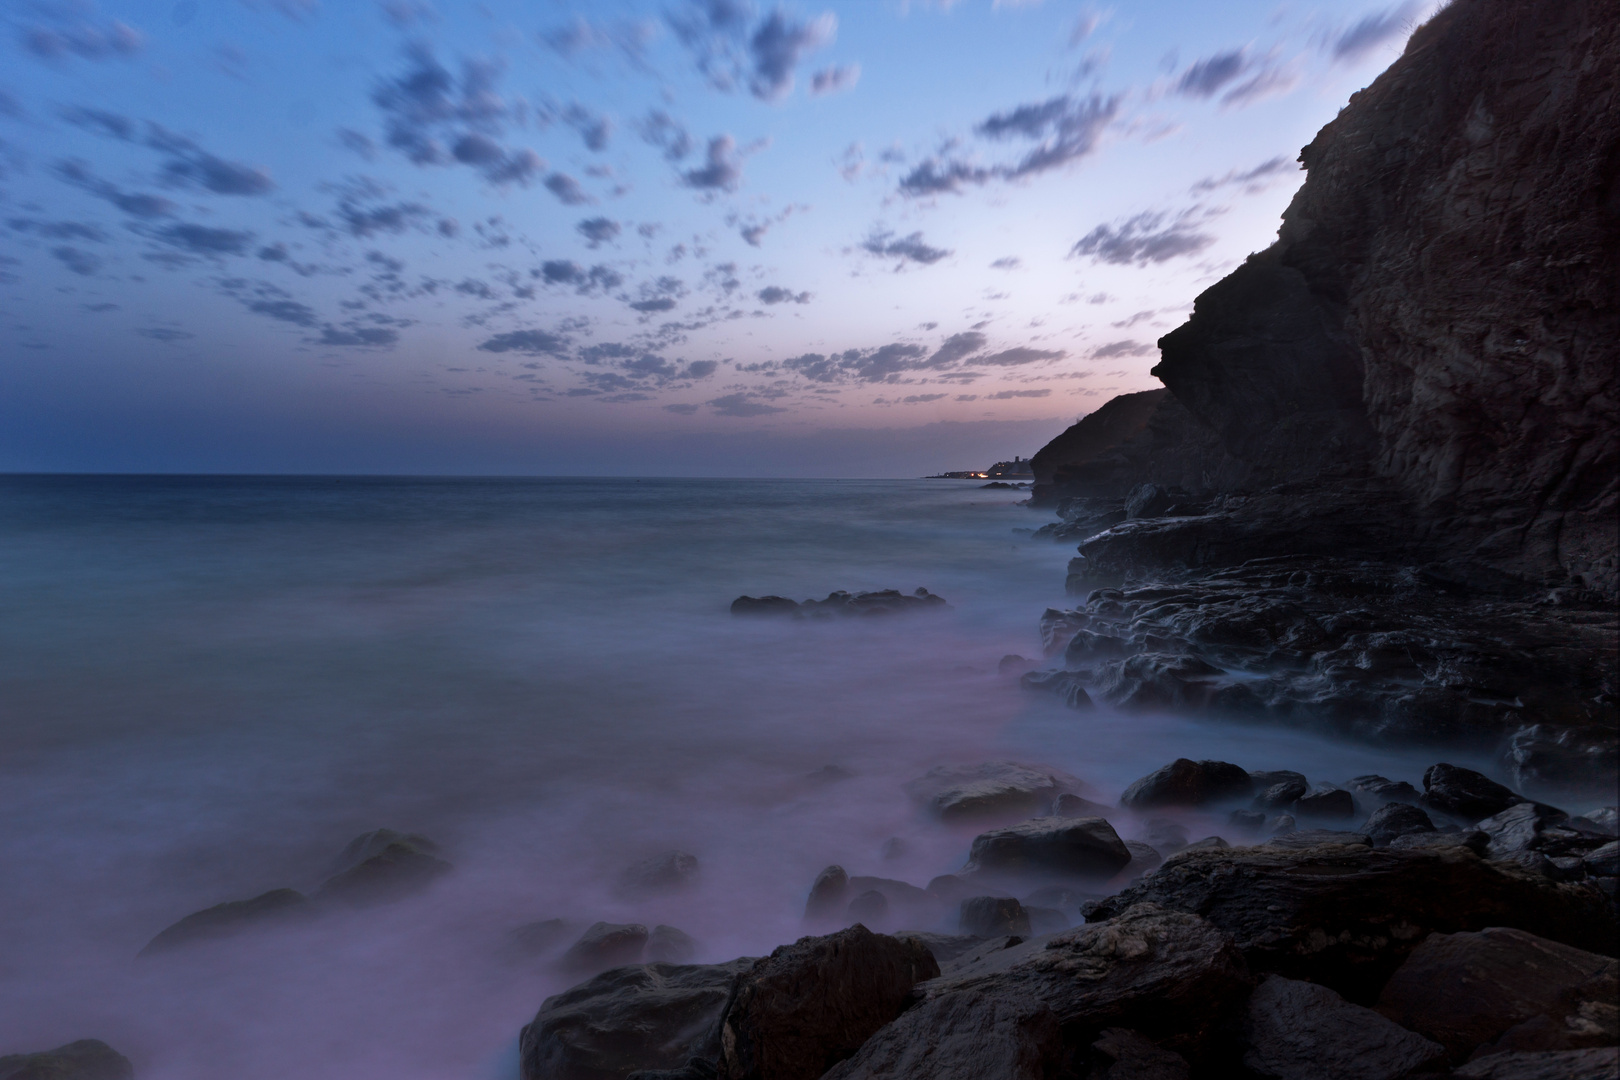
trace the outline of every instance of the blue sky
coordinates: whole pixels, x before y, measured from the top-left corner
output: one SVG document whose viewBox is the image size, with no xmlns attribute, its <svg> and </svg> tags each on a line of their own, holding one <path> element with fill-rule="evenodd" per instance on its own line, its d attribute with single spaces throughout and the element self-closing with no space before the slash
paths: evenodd
<svg viewBox="0 0 1620 1080">
<path fill-rule="evenodd" d="M 1396 55 L 1427 3 L 903 1 L 769 5 L 730 0 L 605 4 L 319 0 L 185 0 L 162 3 L 8 0 L 0 35 L 0 470 L 507 472 L 764 475 L 903 475 L 1024 453 L 1115 394 L 1153 387 L 1154 340 L 1184 319 L 1196 294 L 1274 236 L 1277 217 L 1300 182 L 1297 150 Z"/>
</svg>

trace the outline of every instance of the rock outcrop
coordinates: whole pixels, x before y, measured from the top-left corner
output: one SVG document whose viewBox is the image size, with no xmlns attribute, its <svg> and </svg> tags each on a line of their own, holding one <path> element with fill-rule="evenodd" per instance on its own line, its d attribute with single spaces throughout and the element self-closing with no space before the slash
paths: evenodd
<svg viewBox="0 0 1620 1080">
<path fill-rule="evenodd" d="M 105 1043 L 94 1039 L 76 1041 L 46 1052 L 0 1056 L 0 1080 L 133 1080 L 134 1072 L 130 1061 Z"/>
</svg>

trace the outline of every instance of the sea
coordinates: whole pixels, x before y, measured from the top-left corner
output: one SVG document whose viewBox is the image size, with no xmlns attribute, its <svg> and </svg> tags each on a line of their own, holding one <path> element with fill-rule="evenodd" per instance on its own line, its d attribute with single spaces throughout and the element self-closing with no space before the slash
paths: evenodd
<svg viewBox="0 0 1620 1080">
<path fill-rule="evenodd" d="M 999 670 L 1005 655 L 1041 659 L 1038 620 L 1045 607 L 1074 606 L 1063 585 L 1072 547 L 1031 536 L 1051 515 L 1024 505 L 1025 494 L 969 481 L 0 476 L 0 1056 L 98 1037 L 134 1060 L 140 1080 L 514 1080 L 519 1032 L 547 997 L 577 980 L 551 960 L 514 951 L 511 930 L 544 919 L 672 924 L 696 939 L 699 962 L 762 954 L 799 936 L 807 889 L 826 865 L 920 884 L 961 867 L 975 831 L 929 820 L 902 787 L 935 765 L 1007 760 L 1058 766 L 1083 780 L 1087 798 L 1111 804 L 1131 781 L 1177 757 L 1214 758 L 1336 782 L 1369 771 L 1417 783 L 1433 750 L 1340 743 L 1306 732 L 1197 717 L 1072 710 Z M 398 903 L 137 959 L 152 935 L 197 909 L 283 887 L 311 891 L 348 840 L 381 826 L 430 837 L 456 869 L 423 894 Z M 923 588 L 949 605 L 892 618 L 733 618 L 734 597 Z M 628 898 L 616 885 L 628 865 L 673 849 L 697 856 L 697 884 L 675 894 Z M 1193 836 L 1219 832 L 1223 822 L 1190 816 Z"/>
</svg>

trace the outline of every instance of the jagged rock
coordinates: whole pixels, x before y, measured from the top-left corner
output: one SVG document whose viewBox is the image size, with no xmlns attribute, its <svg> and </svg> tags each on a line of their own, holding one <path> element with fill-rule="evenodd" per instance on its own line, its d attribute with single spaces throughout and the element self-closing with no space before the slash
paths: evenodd
<svg viewBox="0 0 1620 1080">
<path fill-rule="evenodd" d="M 532 957 L 543 955 L 562 943 L 575 926 L 560 917 L 525 924 L 515 928 L 506 936 L 511 949 L 521 955 Z"/>
<path fill-rule="evenodd" d="M 1081 629 L 1074 633 L 1064 651 L 1064 663 L 1077 667 L 1087 666 L 1127 655 L 1133 651 L 1132 643 L 1122 638 Z"/>
<path fill-rule="evenodd" d="M 1620 1071 L 1620 1047 L 1606 1047 L 1573 1051 L 1534 1053 L 1506 1053 L 1490 1055 L 1467 1063 L 1450 1074 L 1457 1080 L 1612 1080 Z"/>
<path fill-rule="evenodd" d="M 1620 986 L 1617 961 L 1517 930 L 1490 927 L 1480 932 L 1429 935 L 1411 954 L 1384 987 L 1377 1003 L 1380 1011 L 1400 1025 L 1443 1044 L 1454 1062 L 1461 1062 L 1485 1046 L 1486 1052 L 1570 1050 L 1620 1041 Z"/>
<path fill-rule="evenodd" d="M 1126 1029 L 1114 1028 L 1105 1030 L 1102 1038 L 1091 1044 L 1095 1062 L 1089 1076 L 1098 1080 L 1190 1080 L 1191 1072 L 1188 1062 L 1178 1054 L 1162 1049 L 1139 1033 Z"/>
<path fill-rule="evenodd" d="M 1488 850 L 1491 857 L 1504 858 L 1523 851 L 1535 851 L 1550 857 L 1565 855 L 1579 856 L 1602 845 L 1608 838 L 1603 830 L 1578 818 L 1571 818 L 1561 810 L 1538 803 L 1524 802 L 1478 822 L 1476 827 L 1490 838 Z"/>
<path fill-rule="evenodd" d="M 1248 1002 L 1245 1029 L 1247 1046 L 1242 1062 L 1257 1075 L 1275 1080 L 1398 1080 L 1418 1070 L 1443 1065 L 1445 1050 L 1441 1045 L 1396 1025 L 1370 1009 L 1349 1003 L 1328 987 L 1273 975 L 1262 980 Z"/>
<path fill-rule="evenodd" d="M 1620 842 L 1612 841 L 1584 855 L 1583 861 L 1586 873 L 1595 877 L 1609 877 L 1620 876 Z"/>
<path fill-rule="evenodd" d="M 1054 694 L 1070 708 L 1083 709 L 1091 708 L 1094 704 L 1085 687 L 1091 676 L 1089 672 L 1081 672 L 1058 669 L 1059 670 L 1026 672 L 1020 679 L 1020 685 L 1025 688 Z"/>
<path fill-rule="evenodd" d="M 644 898 L 684 890 L 694 885 L 698 880 L 700 868 L 698 859 L 689 853 L 678 851 L 669 851 L 643 860 L 626 869 L 619 879 L 618 888 L 621 895 L 632 898 Z"/>
<path fill-rule="evenodd" d="M 1343 819 L 1355 816 L 1356 810 L 1354 799 L 1350 792 L 1342 789 L 1331 789 L 1303 796 L 1296 801 L 1293 807 L 1294 812 L 1300 817 L 1334 818 Z"/>
<path fill-rule="evenodd" d="M 1410 784 L 1404 781 L 1393 781 L 1378 775 L 1370 774 L 1352 778 L 1345 786 L 1353 791 L 1360 791 L 1388 802 L 1394 802 L 1415 804 L 1420 801 L 1420 793 Z"/>
<path fill-rule="evenodd" d="M 876 1031 L 899 1015 L 914 985 L 939 974 L 937 962 L 921 943 L 874 934 L 858 925 L 823 938 L 802 938 L 793 945 L 780 947 L 740 976 L 720 1026 L 719 1076 L 725 1080 L 813 1080 L 852 1054 Z"/>
<path fill-rule="evenodd" d="M 829 1073 L 826 1080 L 961 1080 L 1010 1077 L 1034 1079 L 1057 1074 L 1066 1056 L 1085 1051 L 1110 1028 L 1129 1028 L 1167 1050 L 1194 1060 L 1213 1049 L 1222 1025 L 1232 1018 L 1247 996 L 1251 979 L 1229 936 L 1197 917 L 1144 904 L 1122 912 L 1109 923 L 1073 929 L 1012 948 L 1000 947 L 916 989 L 921 1001 L 868 1040 L 855 1056 Z"/>
<path fill-rule="evenodd" d="M 805 919 L 826 919 L 833 918 L 840 914 L 847 903 L 848 875 L 841 866 L 833 865 L 823 870 L 817 877 L 811 888 L 805 911 Z"/>
<path fill-rule="evenodd" d="M 963 934 L 981 938 L 990 938 L 1011 935 L 1029 935 L 1032 931 L 1030 918 L 1024 906 L 1016 899 L 981 895 L 963 900 L 960 906 L 959 928 Z"/>
<path fill-rule="evenodd" d="M 1041 873 L 1089 877 L 1108 877 L 1125 867 L 1132 859 L 1131 853 L 1108 822 L 1101 818 L 1066 818 L 1051 817 L 1034 819 L 984 833 L 975 838 L 970 849 L 970 867 L 973 871 L 1006 874 Z"/>
<path fill-rule="evenodd" d="M 1048 608 L 1043 613 L 1039 622 L 1039 629 L 1044 656 L 1052 656 L 1063 651 L 1076 632 L 1084 628 L 1089 621 L 1089 616 L 1083 612 Z"/>
<path fill-rule="evenodd" d="M 906 792 L 943 820 L 1008 820 L 1049 812 L 1058 794 L 1078 789 L 1081 785 L 1077 779 L 1059 770 L 1044 766 L 1028 766 L 1008 761 L 993 761 L 974 765 L 939 766 L 906 785 Z"/>
<path fill-rule="evenodd" d="M 1489 817 L 1524 801 L 1523 797 L 1476 771 L 1441 763 L 1426 769 L 1423 778 L 1425 791 L 1422 800 L 1425 806 L 1471 821 Z"/>
<path fill-rule="evenodd" d="M 1280 809 L 1288 807 L 1308 794 L 1309 788 L 1303 778 L 1283 780 L 1265 787 L 1255 799 L 1253 805 L 1262 809 Z"/>
<path fill-rule="evenodd" d="M 772 595 L 754 597 L 743 595 L 733 601 L 729 609 L 733 616 L 754 616 L 795 615 L 799 609 L 798 603 L 788 598 Z"/>
<path fill-rule="evenodd" d="M 661 924 L 654 927 L 647 938 L 644 954 L 648 963 L 689 964 L 696 955 L 698 945 L 691 936 L 675 927 Z"/>
<path fill-rule="evenodd" d="M 1129 785 L 1120 799 L 1123 805 L 1139 811 L 1169 806 L 1200 806 L 1211 802 L 1248 796 L 1252 789 L 1252 782 L 1247 772 L 1238 766 L 1218 761 L 1196 761 L 1180 758 Z"/>
<path fill-rule="evenodd" d="M 1176 496 L 1169 490 L 1161 485 L 1150 483 L 1144 483 L 1138 485 L 1127 494 L 1124 506 L 1127 518 L 1157 517 L 1165 513 L 1176 501 Z"/>
<path fill-rule="evenodd" d="M 100 1040 L 87 1039 L 75 1041 L 46 1052 L 0 1056 L 0 1080 L 133 1080 L 134 1072 L 129 1060 Z"/>
<path fill-rule="evenodd" d="M 1415 833 L 1433 832 L 1435 827 L 1431 819 L 1420 807 L 1400 802 L 1390 802 L 1375 810 L 1359 831 L 1368 835 L 1376 846 L 1385 847 L 1398 838 Z"/>
<path fill-rule="evenodd" d="M 754 958 L 741 958 L 724 964 L 706 965 L 651 964 L 615 968 L 545 1000 L 534 1020 L 522 1030 L 519 1043 L 522 1080 L 601 1080 L 608 1077 L 623 1077 L 638 1070 L 679 1069 L 694 1057 L 713 1060 L 718 1056 L 717 1026 L 735 980 L 754 965 Z"/>
<path fill-rule="evenodd" d="M 600 921 L 595 923 L 567 950 L 562 959 L 564 968 L 579 972 L 590 972 L 639 963 L 650 935 L 647 928 L 640 924 L 613 924 Z"/>
<path fill-rule="evenodd" d="M 386 829 L 379 829 L 356 838 L 343 850 L 334 866 L 341 866 L 315 891 L 314 901 L 360 907 L 368 907 L 404 899 L 426 890 L 432 883 L 452 870 L 452 865 L 436 857 L 437 845 L 419 835 L 405 835 Z"/>
<path fill-rule="evenodd" d="M 1370 1005 L 1387 978 L 1429 932 L 1475 931 L 1491 926 L 1511 926 L 1558 941 L 1601 951 L 1614 950 L 1617 930 L 1605 896 L 1588 886 L 1556 883 L 1506 864 L 1483 861 L 1465 848 L 1451 847 L 1432 852 L 1381 850 L 1354 844 L 1328 844 L 1297 851 L 1271 845 L 1224 851 L 1183 851 L 1154 872 L 1101 903 L 1088 914 L 1088 922 L 1113 917 L 1136 903 L 1148 902 L 1199 914 L 1233 936 L 1253 969 L 1323 983 L 1354 1002 Z"/>
<path fill-rule="evenodd" d="M 280 924 L 309 914 L 307 897 L 291 889 L 276 889 L 247 900 L 222 903 L 187 916 L 157 934 L 137 955 L 148 956 L 200 941 L 221 939 L 258 927 Z"/>
<path fill-rule="evenodd" d="M 880 890 L 870 889 L 858 894 L 847 905 L 846 916 L 851 922 L 876 925 L 886 921 L 889 913 L 889 905 L 887 897 Z"/>
<path fill-rule="evenodd" d="M 1116 707 L 1131 709 L 1188 709 L 1202 707 L 1210 702 L 1219 687 L 1216 677 L 1223 674 L 1222 670 L 1195 656 L 1161 652 L 1148 652 L 1101 664 L 1094 676 L 1094 684 L 1103 699 Z"/>
</svg>

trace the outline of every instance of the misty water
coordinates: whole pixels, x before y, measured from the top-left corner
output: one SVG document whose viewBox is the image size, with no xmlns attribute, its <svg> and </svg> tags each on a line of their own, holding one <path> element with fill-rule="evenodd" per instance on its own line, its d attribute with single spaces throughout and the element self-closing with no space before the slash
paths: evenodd
<svg viewBox="0 0 1620 1080">
<path fill-rule="evenodd" d="M 997 672 L 1003 654 L 1041 655 L 1036 623 L 1043 607 L 1064 605 L 1063 568 L 1073 549 L 1020 534 L 1051 518 L 1016 504 L 1023 494 L 946 481 L 429 480 L 12 478 L 0 481 L 0 1054 L 101 1037 L 133 1059 L 143 1080 L 512 1077 L 517 1034 L 547 995 L 575 981 L 546 960 L 514 956 L 506 936 L 517 925 L 548 918 L 674 924 L 697 938 L 702 961 L 760 954 L 799 935 L 807 887 L 825 865 L 919 883 L 962 866 L 973 832 L 927 820 L 900 786 L 935 765 L 1005 758 L 1059 766 L 1086 781 L 1088 797 L 1111 804 L 1130 781 L 1180 755 L 1339 780 L 1370 771 L 1416 782 L 1434 751 L 1336 744 L 1302 732 L 1162 716 L 1073 711 Z M 135 960 L 152 935 L 191 911 L 283 886 L 309 891 L 348 839 L 381 825 L 434 838 L 456 871 L 412 900 Z M 924 586 L 952 607 L 893 619 L 734 620 L 734 596 Z M 699 857 L 699 885 L 676 895 L 630 901 L 614 888 L 626 865 L 673 848 Z M 1219 820 L 1187 818 L 1194 837 L 1219 830 Z"/>
</svg>

